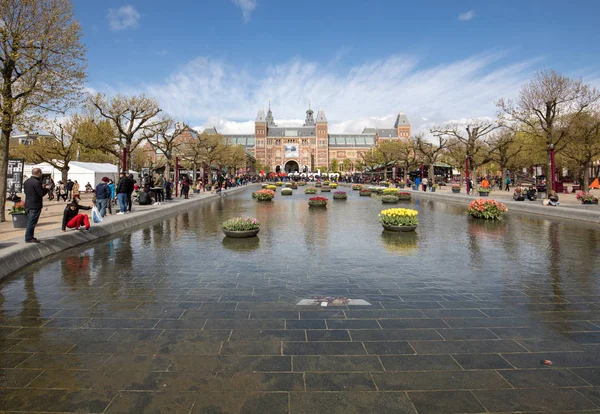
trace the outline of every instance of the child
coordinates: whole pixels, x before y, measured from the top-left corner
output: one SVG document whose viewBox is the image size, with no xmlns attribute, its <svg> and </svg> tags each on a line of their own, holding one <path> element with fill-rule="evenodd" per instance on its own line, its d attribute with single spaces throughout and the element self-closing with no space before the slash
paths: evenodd
<svg viewBox="0 0 600 414">
<path fill-rule="evenodd" d="M 63 213 L 62 232 L 65 232 L 67 227 L 70 228 L 79 229 L 83 224 L 88 232 L 90 229 L 90 224 L 88 216 L 84 214 L 79 214 L 79 209 L 87 210 L 91 210 L 92 206 L 88 207 L 80 206 L 76 200 L 73 200 L 73 202 L 67 205 Z"/>
</svg>

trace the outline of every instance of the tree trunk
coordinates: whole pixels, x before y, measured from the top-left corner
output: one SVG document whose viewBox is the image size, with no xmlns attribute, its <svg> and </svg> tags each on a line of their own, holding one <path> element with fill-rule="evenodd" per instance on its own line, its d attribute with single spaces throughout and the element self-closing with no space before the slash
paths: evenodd
<svg viewBox="0 0 600 414">
<path fill-rule="evenodd" d="M 193 183 L 195 183 L 197 179 L 197 162 L 194 161 L 192 166 L 193 178 Z"/>
<path fill-rule="evenodd" d="M 68 179 L 68 173 L 69 169 L 67 166 L 66 168 L 60 169 L 61 173 L 61 178 L 64 184 L 65 182 L 65 185 Z"/>
<path fill-rule="evenodd" d="M 165 179 L 170 179 L 170 169 L 171 159 L 169 158 L 167 158 L 167 163 L 166 161 L 164 175 Z"/>
<path fill-rule="evenodd" d="M 584 164 L 583 185 L 583 191 L 585 192 L 589 192 L 590 174 L 591 164 L 593 164 L 589 161 Z"/>
<path fill-rule="evenodd" d="M 434 165 L 432 162 L 429 166 L 428 171 L 428 181 L 433 184 L 435 183 L 434 176 Z"/>
<path fill-rule="evenodd" d="M 3 120 L 3 127 L 1 132 L 0 141 L 1 145 L 0 152 L 0 222 L 5 222 L 5 215 L 6 195 L 7 191 L 6 184 L 6 177 L 8 165 L 9 145 L 9 141 L 12 128 L 13 127 L 5 128 L 5 120 Z"/>
</svg>

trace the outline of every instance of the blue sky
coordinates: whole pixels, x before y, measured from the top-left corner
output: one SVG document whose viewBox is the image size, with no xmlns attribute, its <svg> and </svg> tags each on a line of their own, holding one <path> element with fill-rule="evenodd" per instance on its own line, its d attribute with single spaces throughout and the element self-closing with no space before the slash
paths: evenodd
<svg viewBox="0 0 600 414">
<path fill-rule="evenodd" d="M 257 109 L 266 106 L 270 98 L 276 120 L 289 125 L 301 122 L 310 98 L 314 109 L 324 108 L 330 121 L 330 130 L 338 132 L 358 132 L 365 126 L 389 126 L 398 111 L 406 112 L 416 130 L 427 130 L 431 125 L 457 119 L 495 115 L 495 102 L 500 96 L 511 97 L 539 68 L 553 68 L 573 77 L 580 77 L 596 86 L 600 85 L 598 72 L 600 33 L 595 20 L 600 13 L 600 1 L 469 1 L 451 2 L 443 0 L 414 2 L 392 0 L 350 1 L 326 0 L 236 0 L 160 1 L 156 0 L 102 1 L 74 0 L 75 11 L 82 24 L 88 52 L 88 88 L 107 93 L 145 93 L 156 97 L 167 112 L 191 125 L 214 125 L 224 132 L 251 132 Z"/>
</svg>

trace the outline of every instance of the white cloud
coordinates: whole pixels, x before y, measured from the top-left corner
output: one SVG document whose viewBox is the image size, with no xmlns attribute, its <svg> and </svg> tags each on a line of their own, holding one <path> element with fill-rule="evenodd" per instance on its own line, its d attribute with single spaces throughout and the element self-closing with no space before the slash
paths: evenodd
<svg viewBox="0 0 600 414">
<path fill-rule="evenodd" d="M 330 65 L 295 59 L 272 66 L 256 68 L 256 73 L 224 61 L 199 57 L 187 63 L 162 82 L 143 85 L 136 89 L 126 88 L 118 92 L 131 93 L 144 92 L 157 98 L 165 110 L 172 115 L 193 125 L 215 126 L 224 133 L 253 133 L 257 109 L 266 108 L 269 98 L 276 122 L 280 125 L 297 125 L 302 123 L 310 98 L 313 110 L 325 109 L 331 132 L 360 132 L 366 126 L 391 128 L 398 112 L 406 112 L 415 132 L 428 131 L 430 127 L 454 119 L 494 116 L 497 110 L 495 103 L 499 97 L 514 97 L 520 88 L 535 72 L 537 60 L 505 63 L 507 56 L 501 53 L 485 53 L 460 60 L 434 66 L 423 66 L 414 56 L 391 56 L 385 59 L 366 62 L 344 70 Z"/>
<path fill-rule="evenodd" d="M 235 5 L 237 6 L 242 10 L 243 14 L 244 21 L 247 23 L 250 21 L 251 15 L 257 5 L 256 0 L 232 0 Z"/>
<path fill-rule="evenodd" d="M 131 5 L 126 5 L 116 9 L 109 9 L 107 17 L 109 21 L 109 25 L 111 30 L 116 31 L 124 30 L 130 28 L 134 28 L 138 26 L 139 21 L 141 17 L 140 13 Z"/>
<path fill-rule="evenodd" d="M 474 10 L 470 10 L 466 12 L 460 14 L 458 18 L 459 21 L 468 21 L 472 20 L 475 16 L 475 12 Z"/>
</svg>

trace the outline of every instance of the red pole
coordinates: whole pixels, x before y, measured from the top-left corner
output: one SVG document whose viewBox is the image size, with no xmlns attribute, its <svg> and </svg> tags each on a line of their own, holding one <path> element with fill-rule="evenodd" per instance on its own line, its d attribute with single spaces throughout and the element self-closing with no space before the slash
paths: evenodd
<svg viewBox="0 0 600 414">
<path fill-rule="evenodd" d="M 125 147 L 123 148 L 122 157 L 122 172 L 127 173 L 128 173 L 127 162 L 127 148 Z"/>
<path fill-rule="evenodd" d="M 178 197 L 179 181 L 179 159 L 177 156 L 175 159 L 175 197 Z"/>
<path fill-rule="evenodd" d="M 468 195 L 470 191 L 469 170 L 469 160 L 467 156 L 465 163 L 465 171 L 466 187 L 466 191 Z"/>
<path fill-rule="evenodd" d="M 554 146 L 552 143 L 550 146 L 550 156 L 551 170 L 550 174 L 551 178 L 551 191 L 555 191 L 555 159 L 554 154 L 555 156 L 554 150 Z"/>
</svg>

